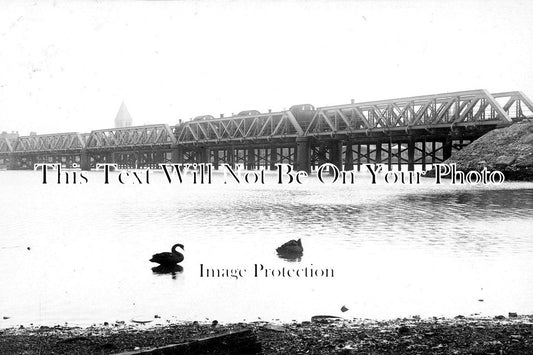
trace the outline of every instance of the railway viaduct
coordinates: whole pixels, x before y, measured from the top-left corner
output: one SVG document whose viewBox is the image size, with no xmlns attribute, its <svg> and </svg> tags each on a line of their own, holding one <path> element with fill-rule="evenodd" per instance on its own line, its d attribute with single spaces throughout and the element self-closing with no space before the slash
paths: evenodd
<svg viewBox="0 0 533 355">
<path fill-rule="evenodd" d="M 33 169 L 35 163 L 58 163 L 67 168 L 78 167 L 88 171 L 99 163 L 115 163 L 121 168 L 158 168 L 160 163 L 212 163 L 216 169 L 221 163 L 242 164 L 248 169 L 266 168 L 271 170 L 277 162 L 293 164 L 296 169 L 309 171 L 326 162 L 333 163 L 341 169 L 350 170 L 365 163 L 379 163 L 410 170 L 420 164 L 424 170 L 427 164 L 442 162 L 449 158 L 454 150 L 461 149 L 490 130 L 510 125 L 514 122 L 533 117 L 533 102 L 521 92 L 490 93 L 484 89 L 366 102 L 353 102 L 341 105 L 314 108 L 310 105 L 295 105 L 288 110 L 264 113 L 248 111 L 235 116 L 217 118 L 206 116 L 173 126 L 161 124 L 93 130 L 89 133 L 73 132 L 23 136 L 14 139 L 0 138 L 0 165 L 8 169 Z"/>
</svg>

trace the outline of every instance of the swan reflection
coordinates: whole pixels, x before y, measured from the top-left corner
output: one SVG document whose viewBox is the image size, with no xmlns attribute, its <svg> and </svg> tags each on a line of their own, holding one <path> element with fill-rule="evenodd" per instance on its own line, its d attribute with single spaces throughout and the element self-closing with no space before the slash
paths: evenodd
<svg viewBox="0 0 533 355">
<path fill-rule="evenodd" d="M 301 262 L 301 261 L 303 254 L 304 253 L 296 254 L 292 253 L 286 254 L 278 252 L 278 256 L 279 258 L 289 262 Z"/>
<path fill-rule="evenodd" d="M 184 269 L 182 266 L 178 265 L 169 265 L 171 266 L 164 265 L 161 265 L 154 267 L 151 269 L 154 274 L 162 275 L 167 274 L 171 274 L 174 279 L 178 273 L 182 273 Z"/>
</svg>

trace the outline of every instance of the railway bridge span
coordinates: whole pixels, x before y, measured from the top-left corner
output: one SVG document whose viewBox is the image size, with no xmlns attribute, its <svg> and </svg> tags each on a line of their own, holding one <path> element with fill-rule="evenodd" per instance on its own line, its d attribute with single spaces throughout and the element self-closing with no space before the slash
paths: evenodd
<svg viewBox="0 0 533 355">
<path fill-rule="evenodd" d="M 266 168 L 272 170 L 277 163 L 293 164 L 296 169 L 309 171 L 327 161 L 348 171 L 365 163 L 379 163 L 398 168 L 412 170 L 419 164 L 424 170 L 428 164 L 439 163 L 449 158 L 454 150 L 459 150 L 492 129 L 508 126 L 514 122 L 533 117 L 533 102 L 521 92 L 517 91 L 492 94 L 485 90 L 466 91 L 365 102 L 352 102 L 347 104 L 314 108 L 311 104 L 296 105 L 285 111 L 262 113 L 255 111 L 245 111 L 230 117 L 201 116 L 193 120 L 175 125 L 161 124 L 92 130 L 89 134 L 73 132 L 39 135 L 21 136 L 15 139 L 0 138 L 0 165 L 10 169 L 32 169 L 35 163 L 58 163 L 65 167 L 80 167 L 86 170 L 93 168 L 99 163 L 115 163 L 121 168 L 158 168 L 160 163 L 212 163 L 216 169 L 221 163 L 242 164 L 248 169 Z"/>
</svg>

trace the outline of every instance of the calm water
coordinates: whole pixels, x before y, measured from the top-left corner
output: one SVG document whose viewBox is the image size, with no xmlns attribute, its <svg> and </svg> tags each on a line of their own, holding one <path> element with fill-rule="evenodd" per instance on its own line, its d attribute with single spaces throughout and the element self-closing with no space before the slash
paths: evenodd
<svg viewBox="0 0 533 355">
<path fill-rule="evenodd" d="M 90 184 L 80 185 L 41 185 L 39 172 L 0 171 L 0 327 L 22 324 L 88 324 L 162 316 L 161 321 L 217 319 L 224 322 L 262 320 L 304 320 L 319 313 L 349 317 L 389 318 L 414 315 L 428 316 L 483 315 L 506 314 L 510 311 L 533 314 L 533 183 L 508 183 L 496 186 L 435 186 L 430 179 L 417 186 L 371 186 L 366 178 L 353 185 L 321 185 L 312 180 L 304 186 L 278 186 L 271 182 L 263 186 L 225 185 L 218 183 L 211 185 L 167 185 L 158 172 L 150 185 L 102 185 L 102 173 L 89 173 Z M 254 278 L 252 272 L 254 263 L 270 268 L 328 268 L 334 270 L 334 278 Z M 183 271 L 174 274 L 156 274 L 150 269 L 155 265 L 148 261 L 153 253 L 167 251 L 178 241 L 186 245 Z M 300 261 L 289 262 L 278 257 L 274 249 L 289 239 L 301 238 L 305 249 Z M 239 279 L 199 277 L 201 263 L 210 268 L 247 268 L 248 276 Z M 349 308 L 348 313 L 339 312 L 342 305 Z"/>
</svg>

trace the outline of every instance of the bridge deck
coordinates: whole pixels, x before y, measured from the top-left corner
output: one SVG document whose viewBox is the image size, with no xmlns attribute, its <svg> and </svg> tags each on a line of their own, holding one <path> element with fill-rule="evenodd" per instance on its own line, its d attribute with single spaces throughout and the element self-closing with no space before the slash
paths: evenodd
<svg viewBox="0 0 533 355">
<path fill-rule="evenodd" d="M 87 165 L 97 162 L 119 161 L 126 165 L 136 166 L 140 163 L 156 167 L 158 162 L 179 161 L 236 161 L 251 162 L 256 158 L 268 165 L 278 159 L 295 161 L 298 151 L 312 161 L 318 161 L 323 157 L 327 159 L 337 159 L 339 154 L 350 160 L 351 150 L 357 145 L 358 156 L 369 158 L 371 144 L 377 151 L 376 162 L 382 150 L 401 161 L 401 152 L 394 152 L 391 143 L 412 145 L 409 161 L 413 161 L 413 152 L 423 150 L 435 155 L 441 148 L 448 156 L 451 148 L 443 142 L 453 136 L 460 140 L 472 141 L 492 128 L 510 125 L 514 121 L 533 117 L 533 102 L 521 92 L 515 91 L 492 94 L 485 90 L 466 91 L 346 104 L 314 108 L 310 105 L 295 106 L 289 110 L 264 113 L 249 111 L 238 116 L 215 118 L 206 116 L 171 127 L 166 124 L 161 124 L 93 130 L 89 133 L 72 132 L 52 134 L 21 136 L 14 140 L 0 137 L 0 165 L 16 160 L 27 167 L 33 162 L 61 160 L 70 164 L 77 162 Z M 341 151 L 328 144 L 339 143 L 347 149 Z M 381 146 L 386 140 L 390 146 Z M 304 145 L 297 149 L 299 142 Z M 456 132 L 462 132 L 459 138 Z M 360 148 L 366 144 L 366 150 Z"/>
</svg>

